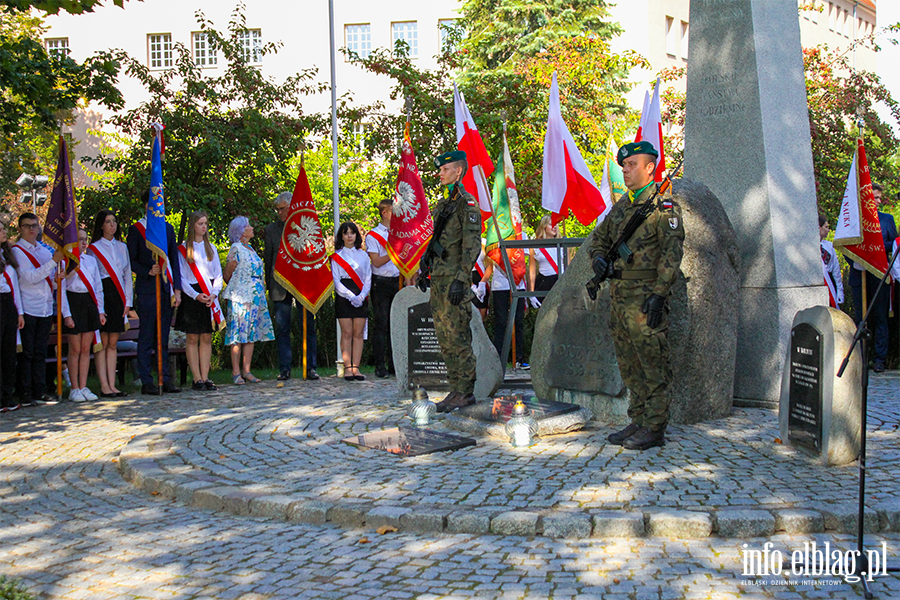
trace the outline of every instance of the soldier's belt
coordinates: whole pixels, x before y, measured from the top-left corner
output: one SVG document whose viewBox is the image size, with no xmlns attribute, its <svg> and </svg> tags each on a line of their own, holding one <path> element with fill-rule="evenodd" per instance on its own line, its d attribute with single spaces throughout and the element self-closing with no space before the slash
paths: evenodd
<svg viewBox="0 0 900 600">
<path fill-rule="evenodd" d="M 611 279 L 632 280 L 656 279 L 658 277 L 658 273 L 656 269 L 636 269 L 626 270 L 614 269 Z"/>
</svg>

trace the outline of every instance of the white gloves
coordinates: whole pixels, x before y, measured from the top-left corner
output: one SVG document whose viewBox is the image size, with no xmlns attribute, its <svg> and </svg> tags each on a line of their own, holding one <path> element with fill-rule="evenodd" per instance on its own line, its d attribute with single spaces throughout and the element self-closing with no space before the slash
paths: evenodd
<svg viewBox="0 0 900 600">
<path fill-rule="evenodd" d="M 350 302 L 352 306 L 357 308 L 361 307 L 365 299 L 360 295 L 357 295 L 350 299 Z"/>
</svg>

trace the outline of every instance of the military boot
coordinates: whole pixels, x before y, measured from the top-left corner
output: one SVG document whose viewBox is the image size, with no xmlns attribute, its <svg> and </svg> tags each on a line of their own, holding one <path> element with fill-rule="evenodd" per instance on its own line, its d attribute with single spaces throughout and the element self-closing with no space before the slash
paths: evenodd
<svg viewBox="0 0 900 600">
<path fill-rule="evenodd" d="M 640 428 L 640 426 L 633 422 L 621 430 L 608 435 L 607 440 L 610 444 L 617 445 L 622 445 L 624 441 L 636 433 Z"/>
<path fill-rule="evenodd" d="M 665 442 L 665 429 L 653 430 L 647 427 L 641 427 L 637 432 L 622 443 L 623 448 L 631 450 L 637 450 L 642 451 L 657 446 L 663 446 Z"/>
<path fill-rule="evenodd" d="M 457 398 L 462 396 L 461 392 L 455 391 L 451 391 L 444 399 L 440 401 L 436 404 L 436 408 L 438 413 L 443 413 L 450 412 L 454 406 L 451 406 L 451 402 L 455 401 Z"/>
<path fill-rule="evenodd" d="M 457 397 L 451 399 L 446 402 L 446 413 L 456 409 L 475 404 L 476 400 L 474 394 L 471 393 L 464 395 L 460 393 Z"/>
</svg>

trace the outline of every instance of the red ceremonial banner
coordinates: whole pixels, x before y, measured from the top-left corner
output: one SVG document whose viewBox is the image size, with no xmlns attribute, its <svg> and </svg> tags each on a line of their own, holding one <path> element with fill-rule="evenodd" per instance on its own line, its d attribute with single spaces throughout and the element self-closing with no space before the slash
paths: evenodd
<svg viewBox="0 0 900 600">
<path fill-rule="evenodd" d="M 389 229 L 388 244 L 386 249 L 391 259 L 397 266 L 404 278 L 410 278 L 418 270 L 420 259 L 426 249 L 434 229 L 433 221 L 419 174 L 415 155 L 412 148 L 409 132 L 409 125 L 407 124 L 404 137 L 401 160 L 396 186 Z"/>
<path fill-rule="evenodd" d="M 274 267 L 274 278 L 309 311 L 315 314 L 331 293 L 333 285 L 332 277 L 327 258 L 324 240 L 304 167 L 301 165 L 290 205 Z"/>
</svg>

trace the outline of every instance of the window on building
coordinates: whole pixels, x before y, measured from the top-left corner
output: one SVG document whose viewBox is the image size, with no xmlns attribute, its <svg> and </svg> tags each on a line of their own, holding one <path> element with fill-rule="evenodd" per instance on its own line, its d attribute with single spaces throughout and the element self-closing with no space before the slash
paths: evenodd
<svg viewBox="0 0 900 600">
<path fill-rule="evenodd" d="M 372 50 L 371 24 L 357 24 L 355 25 L 345 25 L 345 42 L 347 49 L 355 53 L 361 58 L 367 58 Z"/>
<path fill-rule="evenodd" d="M 836 8 L 833 3 L 829 2 L 828 9 L 828 26 L 829 30 L 833 31 L 835 30 L 836 12 Z"/>
<path fill-rule="evenodd" d="M 849 11 L 845 10 L 844 12 L 843 31 L 843 35 L 848 38 L 852 36 L 853 18 Z"/>
<path fill-rule="evenodd" d="M 61 58 L 65 58 L 70 56 L 69 42 L 68 38 L 49 38 L 45 40 L 45 47 L 49 55 Z"/>
<path fill-rule="evenodd" d="M 365 151 L 366 138 L 372 130 L 372 125 L 368 123 L 355 122 L 353 126 L 353 138 L 354 144 L 359 152 L 361 153 Z"/>
<path fill-rule="evenodd" d="M 671 56 L 676 56 L 678 51 L 678 32 L 675 26 L 675 22 L 673 17 L 666 16 L 665 21 L 665 29 L 666 53 Z"/>
<path fill-rule="evenodd" d="M 206 32 L 195 32 L 192 34 L 194 58 L 196 65 L 202 67 L 213 67 L 217 65 L 217 57 L 215 48 L 211 46 L 210 41 Z"/>
<path fill-rule="evenodd" d="M 243 59 L 250 64 L 260 64 L 262 61 L 262 38 L 261 29 L 251 29 L 238 32 L 238 40 L 241 45 L 241 54 Z"/>
<path fill-rule="evenodd" d="M 402 41 L 406 43 L 409 49 L 408 54 L 411 57 L 418 57 L 418 45 L 417 22 L 398 22 L 392 23 L 392 37 L 394 49 L 397 45 L 397 42 Z"/>
<path fill-rule="evenodd" d="M 172 38 L 169 32 L 164 34 L 148 34 L 148 43 L 149 65 L 150 69 L 165 69 L 173 67 L 173 51 Z"/>
<path fill-rule="evenodd" d="M 444 51 L 448 42 L 449 34 L 458 27 L 456 19 L 440 19 L 438 22 L 439 37 L 440 43 L 440 50 Z"/>
<path fill-rule="evenodd" d="M 687 60 L 688 58 L 688 51 L 689 29 L 689 25 L 687 22 L 681 21 L 681 55 L 682 59 Z"/>
<path fill-rule="evenodd" d="M 814 23 L 818 23 L 819 19 L 819 13 L 821 9 L 821 2 L 818 0 L 814 0 L 812 3 L 812 9 L 814 10 L 807 11 L 809 15 L 810 20 Z"/>
</svg>

